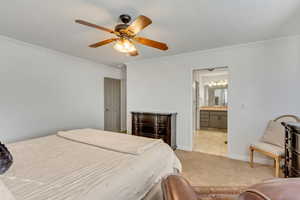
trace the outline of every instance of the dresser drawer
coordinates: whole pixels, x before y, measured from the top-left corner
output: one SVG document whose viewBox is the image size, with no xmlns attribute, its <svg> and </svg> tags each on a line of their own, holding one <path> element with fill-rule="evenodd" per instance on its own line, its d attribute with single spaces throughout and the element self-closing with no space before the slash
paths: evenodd
<svg viewBox="0 0 300 200">
<path fill-rule="evenodd" d="M 200 121 L 208 122 L 209 120 L 209 116 L 205 117 L 207 116 L 203 117 L 205 116 L 200 116 Z"/>
<path fill-rule="evenodd" d="M 168 132 L 167 127 L 160 127 L 159 129 L 158 127 L 157 134 L 160 135 L 167 135 Z"/>
<path fill-rule="evenodd" d="M 209 111 L 205 111 L 201 110 L 200 113 L 201 118 L 202 116 L 206 117 L 204 116 L 209 116 L 210 112 Z"/>
<path fill-rule="evenodd" d="M 158 123 L 165 124 L 169 123 L 168 122 L 169 117 L 168 116 L 164 116 L 162 115 L 157 117 Z"/>
<path fill-rule="evenodd" d="M 291 154 L 291 161 L 290 159 L 291 163 L 291 167 L 295 169 L 300 169 L 300 155 L 296 152 L 293 151 Z"/>
<path fill-rule="evenodd" d="M 300 171 L 295 169 L 292 167 L 290 170 L 289 176 L 292 177 L 300 177 Z"/>
<path fill-rule="evenodd" d="M 227 116 L 227 112 L 225 111 L 212 111 L 211 110 L 210 115 L 221 116 Z"/>
<path fill-rule="evenodd" d="M 285 172 L 285 177 L 300 177 L 300 123 L 284 123 L 285 128 L 286 132 L 285 137 L 285 169 L 284 174 Z"/>
<path fill-rule="evenodd" d="M 139 115 L 134 117 L 135 121 L 137 121 L 139 123 L 146 123 L 144 124 L 150 123 L 154 124 L 155 122 L 155 117 L 152 115 Z"/>
<path fill-rule="evenodd" d="M 209 121 L 200 121 L 200 127 L 209 127 Z"/>
<path fill-rule="evenodd" d="M 289 146 L 295 151 L 298 153 L 300 153 L 300 135 L 292 132 L 291 134 L 291 138 Z"/>
</svg>

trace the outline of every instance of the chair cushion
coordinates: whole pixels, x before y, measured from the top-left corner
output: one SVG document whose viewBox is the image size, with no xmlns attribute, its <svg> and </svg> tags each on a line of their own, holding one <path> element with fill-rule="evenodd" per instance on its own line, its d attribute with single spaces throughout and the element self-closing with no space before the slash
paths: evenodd
<svg viewBox="0 0 300 200">
<path fill-rule="evenodd" d="M 258 142 L 258 143 L 251 144 L 251 146 L 264 151 L 269 152 L 275 155 L 282 156 L 285 154 L 284 148 L 277 146 L 267 143 L 262 142 Z"/>
<path fill-rule="evenodd" d="M 278 122 L 271 120 L 268 124 L 263 136 L 261 140 L 263 142 L 271 144 L 282 147 L 284 147 L 284 143 L 285 131 L 284 127 L 282 126 L 280 122 Z"/>
</svg>

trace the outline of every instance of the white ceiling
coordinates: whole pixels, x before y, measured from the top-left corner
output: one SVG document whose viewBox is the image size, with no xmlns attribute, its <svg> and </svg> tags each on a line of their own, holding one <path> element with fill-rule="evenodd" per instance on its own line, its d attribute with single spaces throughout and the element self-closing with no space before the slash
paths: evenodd
<svg viewBox="0 0 300 200">
<path fill-rule="evenodd" d="M 198 50 L 201 50 L 242 43 L 268 39 L 280 36 L 300 33 L 299 24 L 300 16 L 297 12 L 300 7 L 300 0 L 294 0 L 182 0 L 87 0 L 6 0 L 1 2 L 0 13 L 0 34 L 30 43 L 35 44 L 76 56 L 86 58 L 103 64 L 114 65 L 140 59 L 170 55 Z M 141 55 L 137 57 L 128 57 L 112 49 L 112 44 L 96 49 L 86 47 L 90 44 L 113 36 L 104 32 L 73 23 L 75 19 L 83 19 L 112 29 L 117 22 L 118 16 L 124 13 L 128 13 L 134 17 L 143 14 L 151 18 L 153 22 L 151 26 L 145 29 L 140 35 L 168 43 L 170 50 L 165 52 L 146 47 L 138 46 Z"/>
</svg>

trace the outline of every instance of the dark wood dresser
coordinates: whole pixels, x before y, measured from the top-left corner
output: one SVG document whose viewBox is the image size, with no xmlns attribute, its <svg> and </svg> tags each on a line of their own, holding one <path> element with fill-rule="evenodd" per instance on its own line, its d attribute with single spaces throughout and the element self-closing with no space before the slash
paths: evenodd
<svg viewBox="0 0 300 200">
<path fill-rule="evenodd" d="M 131 112 L 132 116 L 132 134 L 134 135 L 147 137 L 161 139 L 168 144 L 174 149 L 178 148 L 177 147 L 176 142 L 176 119 L 177 113 L 162 113 L 142 112 Z"/>
<path fill-rule="evenodd" d="M 300 177 L 300 123 L 282 123 L 285 127 L 285 162 L 284 171 L 285 177 Z"/>
</svg>

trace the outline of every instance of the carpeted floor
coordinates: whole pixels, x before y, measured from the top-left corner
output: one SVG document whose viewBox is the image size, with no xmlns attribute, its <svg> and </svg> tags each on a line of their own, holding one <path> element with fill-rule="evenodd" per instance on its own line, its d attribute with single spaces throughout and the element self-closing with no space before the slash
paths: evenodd
<svg viewBox="0 0 300 200">
<path fill-rule="evenodd" d="M 183 170 L 182 174 L 190 181 L 192 185 L 197 186 L 246 186 L 254 184 L 266 179 L 274 178 L 274 168 L 271 166 L 256 164 L 254 168 L 250 168 L 249 164 L 246 162 L 235 160 L 229 159 L 224 157 L 211 155 L 198 152 L 191 152 L 176 150 L 177 155 L 181 161 L 183 166 Z"/>
</svg>

